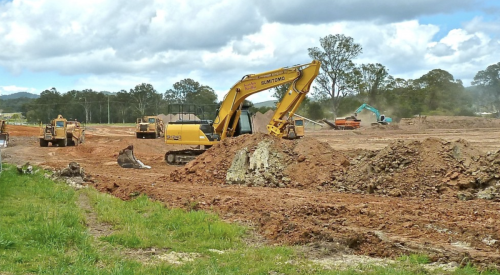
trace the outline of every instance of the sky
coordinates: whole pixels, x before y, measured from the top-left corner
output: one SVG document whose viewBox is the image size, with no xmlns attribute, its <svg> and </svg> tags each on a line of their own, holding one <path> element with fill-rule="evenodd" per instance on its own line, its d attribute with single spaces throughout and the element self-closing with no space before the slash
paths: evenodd
<svg viewBox="0 0 500 275">
<path fill-rule="evenodd" d="M 293 65 L 309 63 L 308 48 L 320 47 L 319 39 L 331 34 L 345 34 L 362 46 L 363 52 L 353 61 L 358 64 L 377 63 L 384 65 L 392 76 L 407 79 L 416 79 L 434 69 L 446 70 L 469 87 L 476 73 L 500 61 L 500 1 L 494 0 L 270 0 L 73 0 L 0 0 L 0 94 L 4 95 L 22 91 L 37 94 L 54 87 L 60 92 L 88 89 L 114 92 L 131 89 L 142 83 L 151 83 L 159 93 L 163 93 L 179 81 L 188 78 L 214 88 L 220 101 L 230 88 L 246 74 L 258 73 Z M 272 99 L 272 92 L 266 91 L 252 96 L 250 100 L 258 102 Z"/>
</svg>

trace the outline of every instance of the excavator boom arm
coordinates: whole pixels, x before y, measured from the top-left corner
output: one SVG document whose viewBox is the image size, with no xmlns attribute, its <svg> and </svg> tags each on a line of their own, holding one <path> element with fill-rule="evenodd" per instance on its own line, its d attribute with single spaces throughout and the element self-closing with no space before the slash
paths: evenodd
<svg viewBox="0 0 500 275">
<path fill-rule="evenodd" d="M 239 110 L 241 105 L 245 99 L 254 94 L 281 85 L 293 82 L 286 96 L 281 102 L 273 119 L 280 120 L 287 111 L 294 111 L 302 101 L 309 89 L 312 82 L 319 72 L 320 65 L 319 61 L 313 60 L 311 63 L 278 69 L 262 73 L 247 75 L 241 80 L 234 85 L 226 95 L 221 105 L 217 116 L 213 124 L 215 133 L 219 134 L 222 140 L 228 136 L 233 136 L 234 132 L 234 125 L 237 124 L 239 115 L 235 117 L 231 126 L 230 121 L 234 114 Z"/>
<path fill-rule="evenodd" d="M 357 114 L 361 112 L 362 110 L 366 109 L 372 112 L 376 115 L 377 119 L 377 121 L 380 117 L 380 112 L 375 108 L 365 103 L 364 102 L 355 112 L 355 114 Z"/>
<path fill-rule="evenodd" d="M 282 120 L 286 114 L 291 119 L 306 96 L 310 89 L 312 83 L 319 73 L 320 65 L 320 61 L 314 60 L 309 65 L 309 66 L 301 70 L 301 75 L 291 85 L 281 101 L 278 103 L 277 108 L 267 128 L 270 133 L 279 137 L 283 137 L 283 131 L 288 122 L 287 120 Z"/>
</svg>

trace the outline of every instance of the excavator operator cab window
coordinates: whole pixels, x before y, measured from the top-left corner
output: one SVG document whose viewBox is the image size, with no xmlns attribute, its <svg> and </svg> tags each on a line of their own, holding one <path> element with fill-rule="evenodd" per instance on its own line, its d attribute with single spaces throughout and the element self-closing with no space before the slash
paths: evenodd
<svg viewBox="0 0 500 275">
<path fill-rule="evenodd" d="M 385 115 L 382 114 L 380 117 L 380 121 L 384 121 L 385 119 Z"/>
<path fill-rule="evenodd" d="M 56 127 L 60 128 L 63 127 L 64 127 L 64 121 L 56 121 Z"/>
<path fill-rule="evenodd" d="M 247 110 L 242 110 L 238 124 L 238 128 L 236 131 L 236 136 L 243 134 L 251 134 L 252 132 L 251 116 L 249 111 Z"/>
<path fill-rule="evenodd" d="M 149 123 L 155 123 L 155 118 L 149 118 Z"/>
</svg>

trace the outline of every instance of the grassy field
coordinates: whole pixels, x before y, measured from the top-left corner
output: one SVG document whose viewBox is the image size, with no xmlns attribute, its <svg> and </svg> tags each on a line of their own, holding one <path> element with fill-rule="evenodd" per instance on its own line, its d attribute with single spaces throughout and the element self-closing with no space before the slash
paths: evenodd
<svg viewBox="0 0 500 275">
<path fill-rule="evenodd" d="M 178 209 L 168 209 L 144 196 L 140 196 L 131 201 L 122 201 L 106 194 L 100 193 L 90 188 L 76 191 L 62 183 L 54 182 L 45 178 L 42 171 L 34 175 L 18 175 L 15 167 L 7 165 L 0 175 L 0 274 L 211 274 L 423 274 L 436 273 L 465 274 L 480 274 L 476 269 L 468 266 L 448 272 L 426 268 L 429 259 L 424 255 L 403 256 L 395 261 L 378 264 L 357 264 L 344 267 L 340 270 L 327 269 L 296 247 L 271 246 L 260 243 L 249 237 L 250 230 L 242 226 L 226 223 L 213 214 L 200 211 L 186 211 Z M 500 274 L 492 271 L 483 274 Z"/>
</svg>

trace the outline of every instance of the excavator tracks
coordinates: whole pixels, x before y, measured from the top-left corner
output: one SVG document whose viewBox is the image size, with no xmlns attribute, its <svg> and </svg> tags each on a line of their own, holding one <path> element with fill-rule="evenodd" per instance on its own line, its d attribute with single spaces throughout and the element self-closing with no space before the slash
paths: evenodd
<svg viewBox="0 0 500 275">
<path fill-rule="evenodd" d="M 184 165 L 186 164 L 200 155 L 206 151 L 205 149 L 186 149 L 184 150 L 180 150 L 168 151 L 165 155 L 165 161 L 170 165 Z"/>
</svg>

